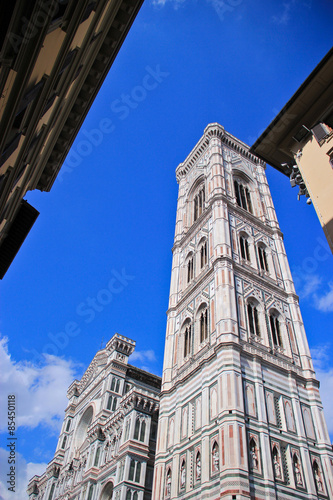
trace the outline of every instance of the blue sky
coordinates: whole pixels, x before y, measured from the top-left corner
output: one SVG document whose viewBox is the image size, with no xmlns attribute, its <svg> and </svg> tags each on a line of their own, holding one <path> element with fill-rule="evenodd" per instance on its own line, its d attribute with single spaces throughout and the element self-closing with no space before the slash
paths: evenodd
<svg viewBox="0 0 333 500">
<path fill-rule="evenodd" d="M 12 392 L 16 392 L 18 403 L 20 469 L 18 498 L 24 498 L 27 477 L 41 472 L 54 453 L 58 432 L 66 404 L 66 390 L 73 378 L 80 377 L 96 352 L 116 332 L 137 340 L 137 350 L 132 363 L 161 375 L 177 196 L 175 170 L 200 138 L 207 123 L 218 122 L 229 132 L 251 145 L 332 46 L 331 23 L 333 7 L 329 1 L 293 0 L 289 1 L 207 0 L 145 1 L 50 193 L 30 192 L 26 199 L 40 211 L 40 216 L 2 282 L 1 357 L 1 398 Z M 333 436 L 333 406 L 330 396 L 333 387 L 332 334 L 333 295 L 332 257 L 313 207 L 297 199 L 297 191 L 290 188 L 289 180 L 268 166 L 267 174 L 301 305 L 306 330 L 321 384 L 329 430 Z M 0 483 L 0 498 L 7 499 L 5 486 Z M 1 462 L 6 463 L 7 452 L 0 448 Z M 0 421 L 7 422 L 3 413 Z"/>
</svg>

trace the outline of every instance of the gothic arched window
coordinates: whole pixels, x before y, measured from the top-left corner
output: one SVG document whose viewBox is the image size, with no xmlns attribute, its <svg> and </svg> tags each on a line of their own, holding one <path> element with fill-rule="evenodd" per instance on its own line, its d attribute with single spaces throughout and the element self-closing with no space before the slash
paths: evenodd
<svg viewBox="0 0 333 500">
<path fill-rule="evenodd" d="M 134 439 L 137 440 L 144 442 L 145 438 L 146 426 L 145 420 L 143 419 L 137 418 L 135 425 L 134 434 Z"/>
<path fill-rule="evenodd" d="M 205 192 L 204 185 L 201 185 L 194 197 L 193 200 L 193 220 L 196 221 L 200 216 L 204 210 L 205 204 Z"/>
<path fill-rule="evenodd" d="M 280 323 L 277 314 L 273 312 L 271 312 L 269 317 L 272 336 L 274 345 L 276 346 L 283 347 L 281 332 Z"/>
<path fill-rule="evenodd" d="M 131 459 L 129 473 L 129 480 L 132 481 L 134 480 L 134 476 L 135 472 L 136 463 L 134 459 Z"/>
<path fill-rule="evenodd" d="M 258 310 L 256 306 L 256 305 L 251 302 L 250 301 L 247 305 L 247 312 L 248 316 L 249 328 L 250 335 L 255 336 L 260 336 L 260 330 L 259 321 Z"/>
<path fill-rule="evenodd" d="M 194 277 L 194 259 L 192 254 L 188 259 L 187 262 L 187 283 L 190 283 Z"/>
<path fill-rule="evenodd" d="M 238 205 L 239 206 L 244 209 L 253 214 L 253 211 L 251 199 L 250 192 L 247 186 L 243 185 L 242 183 L 235 179 L 234 184 L 236 201 Z"/>
<path fill-rule="evenodd" d="M 126 500 L 131 500 L 131 490 L 129 489 L 128 488 L 126 496 Z"/>
<path fill-rule="evenodd" d="M 200 269 L 201 269 L 207 264 L 208 260 L 207 244 L 207 240 L 205 240 L 202 244 L 200 248 Z"/>
<path fill-rule="evenodd" d="M 64 449 L 66 444 L 67 438 L 66 434 L 63 438 L 62 445 L 61 444 L 61 449 Z"/>
<path fill-rule="evenodd" d="M 111 385 L 110 390 L 115 392 L 119 393 L 120 381 L 120 380 L 115 377 L 113 377 L 111 383 Z"/>
<path fill-rule="evenodd" d="M 240 235 L 239 239 L 240 245 L 240 251 L 242 259 L 246 260 L 250 262 L 250 255 L 248 239 L 245 235 Z"/>
<path fill-rule="evenodd" d="M 260 269 L 264 271 L 269 272 L 267 256 L 266 250 L 264 246 L 260 245 L 259 247 L 258 245 L 258 251 L 259 263 Z"/>
<path fill-rule="evenodd" d="M 200 327 L 200 343 L 204 342 L 208 337 L 208 313 L 207 308 L 206 308 L 201 311 L 199 319 Z"/>
<path fill-rule="evenodd" d="M 190 355 L 191 349 L 191 325 L 189 324 L 185 327 L 184 334 L 184 358 L 185 358 Z"/>
</svg>

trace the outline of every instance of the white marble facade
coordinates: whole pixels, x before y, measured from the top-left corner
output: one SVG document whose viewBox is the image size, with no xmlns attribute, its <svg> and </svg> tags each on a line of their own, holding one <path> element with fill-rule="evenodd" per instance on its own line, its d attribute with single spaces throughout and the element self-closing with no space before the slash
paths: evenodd
<svg viewBox="0 0 333 500">
<path fill-rule="evenodd" d="M 135 342 L 116 333 L 104 348 L 97 353 L 80 381 L 74 381 L 69 388 L 67 396 L 69 400 L 55 455 L 42 476 L 35 476 L 30 480 L 28 488 L 29 498 L 36 500 L 142 500 L 151 498 L 155 449 L 156 443 L 159 396 L 161 379 L 155 376 L 128 364 L 128 357 L 135 349 Z"/>
<path fill-rule="evenodd" d="M 218 124 L 211 124 L 206 128 L 203 136 L 176 172 L 179 190 L 172 268 L 153 493 L 153 500 L 192 498 L 216 499 L 333 498 L 332 450 L 323 414 L 322 406 L 299 306 L 265 172 L 265 164 L 249 153 L 247 146 L 227 132 Z"/>
</svg>

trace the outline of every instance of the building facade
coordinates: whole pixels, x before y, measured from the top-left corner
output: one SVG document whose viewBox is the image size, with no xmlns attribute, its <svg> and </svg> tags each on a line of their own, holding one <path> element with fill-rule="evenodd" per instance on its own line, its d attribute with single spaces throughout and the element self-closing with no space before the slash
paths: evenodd
<svg viewBox="0 0 333 500">
<path fill-rule="evenodd" d="M 305 195 L 308 199 L 308 204 L 312 202 L 332 252 L 333 252 L 333 211 L 332 196 L 333 174 L 333 50 L 332 48 L 313 71 L 251 148 L 250 151 L 289 177 L 292 187 L 299 186 L 298 197 Z"/>
<path fill-rule="evenodd" d="M 155 450 L 156 446 L 158 412 L 161 378 L 128 364 L 128 357 L 134 352 L 135 342 L 116 333 L 107 344 L 105 348 L 98 351 L 80 381 L 75 380 L 69 388 L 67 394 L 69 401 L 54 457 L 48 465 L 46 472 L 41 476 L 35 476 L 29 481 L 28 492 L 30 500 L 111 500 L 147 500 L 151 499 Z"/>
<path fill-rule="evenodd" d="M 0 199 L 0 279 L 2 279 L 20 247 L 39 214 L 36 209 L 23 199 L 28 190 L 50 191 L 53 184 L 76 136 L 144 0 L 79 0 L 13 0 L 2 5 L 0 23 Z M 106 134 L 112 131 L 111 119 L 103 119 L 98 128 L 92 131 L 81 152 L 83 157 L 89 154 L 89 149 Z"/>
<path fill-rule="evenodd" d="M 168 314 L 153 492 L 153 500 L 184 499 L 304 499 L 333 498 L 332 451 L 310 353 L 283 241 L 266 178 L 264 162 L 251 154 L 247 146 L 227 132 L 218 124 L 209 124 L 203 136 L 176 172 L 179 189 Z"/>
</svg>

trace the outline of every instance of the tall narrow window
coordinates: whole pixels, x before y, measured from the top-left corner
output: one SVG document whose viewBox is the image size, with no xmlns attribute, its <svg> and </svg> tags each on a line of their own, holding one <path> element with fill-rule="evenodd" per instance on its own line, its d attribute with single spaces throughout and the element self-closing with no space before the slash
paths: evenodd
<svg viewBox="0 0 333 500">
<path fill-rule="evenodd" d="M 129 489 L 128 488 L 126 496 L 126 500 L 131 500 L 131 490 Z"/>
<path fill-rule="evenodd" d="M 184 336 L 184 355 L 185 359 L 190 353 L 191 347 L 191 325 L 187 325 L 185 329 Z"/>
<path fill-rule="evenodd" d="M 135 481 L 135 482 L 139 483 L 140 482 L 141 470 L 141 462 L 137 462 L 136 464 Z"/>
<path fill-rule="evenodd" d="M 61 449 L 64 449 L 66 445 L 67 437 L 66 435 L 65 435 L 62 442 Z"/>
<path fill-rule="evenodd" d="M 256 336 L 260 336 L 260 331 L 258 313 L 257 307 L 253 304 L 252 303 L 248 303 L 247 307 L 249 326 L 249 330 L 251 335 Z"/>
<path fill-rule="evenodd" d="M 141 423 L 140 437 L 139 440 L 143 442 L 144 442 L 145 438 L 146 424 L 144 420 Z"/>
<path fill-rule="evenodd" d="M 129 478 L 130 481 L 133 481 L 134 477 L 135 469 L 135 461 L 132 459 L 130 463 Z"/>
<path fill-rule="evenodd" d="M 207 309 L 206 309 L 202 311 L 200 315 L 200 343 L 204 342 L 204 340 L 206 340 L 208 336 L 208 313 Z"/>
<path fill-rule="evenodd" d="M 66 431 L 68 432 L 70 428 L 71 423 L 71 419 L 68 419 L 66 427 Z"/>
<path fill-rule="evenodd" d="M 207 263 L 207 241 L 205 241 L 202 245 L 200 251 L 200 264 L 201 270 Z"/>
<path fill-rule="evenodd" d="M 92 500 L 93 495 L 94 485 L 90 485 L 88 495 L 87 500 Z"/>
<path fill-rule="evenodd" d="M 128 440 L 129 436 L 130 426 L 130 419 L 128 419 L 126 423 L 125 432 L 124 441 Z"/>
<path fill-rule="evenodd" d="M 251 213 L 253 213 L 251 198 L 250 192 L 247 186 L 245 186 L 239 182 L 235 180 L 234 183 L 236 201 L 238 205 L 239 206 L 244 209 L 250 212 Z"/>
<path fill-rule="evenodd" d="M 192 255 L 188 260 L 187 267 L 187 281 L 188 283 L 193 279 L 194 275 L 194 260 Z"/>
<path fill-rule="evenodd" d="M 99 462 L 99 458 L 101 449 L 101 447 L 98 447 L 96 451 L 95 459 L 94 462 L 94 466 L 97 467 Z"/>
<path fill-rule="evenodd" d="M 115 392 L 119 393 L 120 381 L 118 378 L 114 377 L 113 376 L 111 383 L 111 385 L 110 390 Z"/>
<path fill-rule="evenodd" d="M 283 347 L 281 335 L 280 325 L 278 317 L 274 314 L 272 314 L 274 313 L 270 314 L 270 324 L 273 341 L 274 345 L 278 346 Z"/>
<path fill-rule="evenodd" d="M 111 395 L 109 395 L 107 404 L 107 408 L 106 409 L 110 410 L 112 405 L 112 399 L 113 399 Z"/>
<path fill-rule="evenodd" d="M 249 261 L 250 261 L 249 243 L 248 242 L 247 238 L 245 236 L 241 235 L 239 239 L 240 243 L 240 251 L 242 259 Z"/>
<path fill-rule="evenodd" d="M 204 187 L 203 185 L 194 197 L 193 202 L 193 218 L 195 222 L 200 216 L 204 210 L 205 202 L 205 192 Z"/>
<path fill-rule="evenodd" d="M 268 264 L 266 251 L 264 247 L 260 246 L 258 248 L 259 261 L 260 269 L 264 271 L 268 272 Z"/>
<path fill-rule="evenodd" d="M 50 493 L 48 499 L 48 500 L 52 500 L 53 499 L 53 495 L 55 488 L 55 483 L 53 483 L 51 487 Z"/>
<path fill-rule="evenodd" d="M 138 440 L 140 429 L 140 421 L 138 417 L 135 424 L 134 437 L 134 439 Z"/>
<path fill-rule="evenodd" d="M 118 398 L 114 397 L 112 407 L 112 411 L 115 411 L 117 406 L 117 399 Z"/>
</svg>

